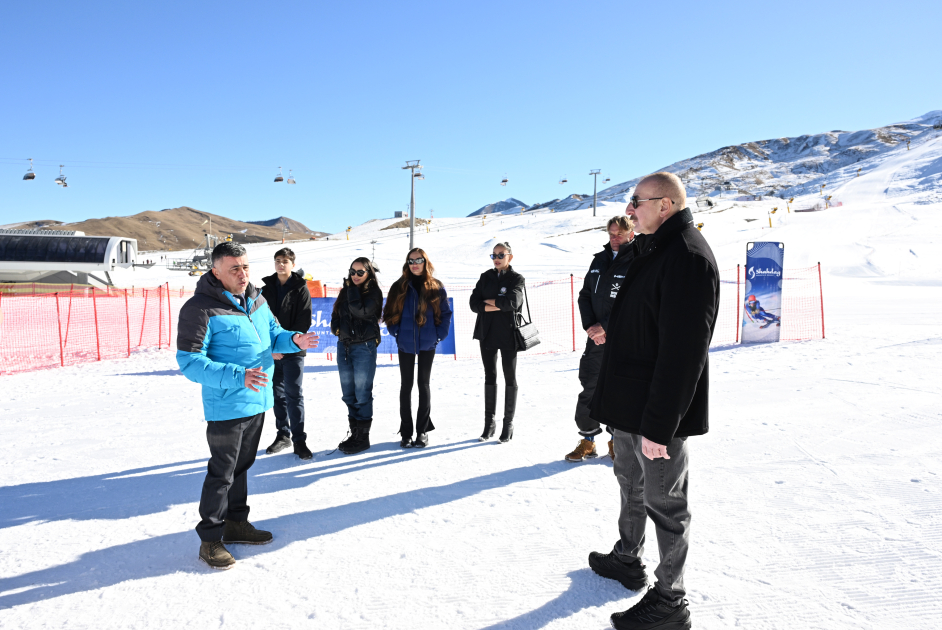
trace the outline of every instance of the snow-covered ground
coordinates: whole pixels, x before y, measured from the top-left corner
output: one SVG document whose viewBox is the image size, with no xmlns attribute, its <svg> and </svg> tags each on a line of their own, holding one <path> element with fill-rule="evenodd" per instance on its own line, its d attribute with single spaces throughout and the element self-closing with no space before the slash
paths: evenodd
<svg viewBox="0 0 942 630">
<path fill-rule="evenodd" d="M 309 441 L 316 458 L 304 464 L 292 454 L 260 455 L 250 477 L 251 520 L 276 535 L 272 546 L 231 548 L 239 564 L 230 572 L 213 572 L 197 561 L 197 504 L 207 456 L 198 387 L 179 375 L 171 352 L 150 351 L 122 360 L 3 377 L 0 404 L 0 628 L 316 627 L 321 628 L 605 628 L 610 613 L 630 607 L 639 595 L 590 572 L 585 561 L 590 550 L 608 551 L 617 536 L 618 489 L 607 457 L 576 466 L 562 461 L 578 440 L 572 417 L 576 397 L 578 353 L 520 357 L 521 396 L 514 440 L 510 444 L 480 443 L 483 373 L 475 361 L 438 357 L 432 376 L 434 433 L 426 450 L 398 450 L 398 367 L 384 360 L 377 371 L 373 449 L 352 457 L 331 451 L 344 436 L 346 420 L 334 364 L 311 357 L 305 372 Z M 695 628 L 932 628 L 942 614 L 942 426 L 938 318 L 942 310 L 942 205 L 913 184 L 942 163 L 942 140 L 926 142 L 843 185 L 843 207 L 817 213 L 788 214 L 782 206 L 768 227 L 769 202 L 726 203 L 698 217 L 722 267 L 743 263 L 746 241 L 783 240 L 786 269 L 823 262 L 827 332 L 824 341 L 717 349 L 712 354 L 711 433 L 692 439 L 692 545 L 686 581 Z M 489 264 L 486 256 L 496 239 L 513 243 L 516 266 L 530 281 L 582 274 L 605 237 L 596 227 L 624 205 L 610 205 L 593 218 L 590 211 L 440 221 L 416 234 L 446 284 L 470 284 Z M 294 244 L 300 264 L 316 278 L 338 284 L 351 259 L 375 249 L 386 286 L 398 275 L 408 241 L 403 231 L 378 231 L 393 220 L 360 225 L 348 240 Z M 157 268 L 135 271 L 136 286 L 195 283 L 195 278 Z M 255 276 L 269 274 L 276 245 L 249 246 Z M 652 530 L 645 563 L 658 563 Z M 270 415 L 261 446 L 275 438 Z"/>
</svg>

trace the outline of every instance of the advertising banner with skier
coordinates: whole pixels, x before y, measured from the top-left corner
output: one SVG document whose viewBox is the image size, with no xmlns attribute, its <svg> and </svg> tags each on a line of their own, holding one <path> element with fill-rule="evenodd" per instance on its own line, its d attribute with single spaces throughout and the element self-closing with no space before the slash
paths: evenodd
<svg viewBox="0 0 942 630">
<path fill-rule="evenodd" d="M 312 298 L 312 324 L 308 332 L 316 332 L 319 337 L 318 352 L 335 354 L 337 350 L 338 338 L 330 331 L 330 322 L 333 309 L 336 298 Z M 385 324 L 380 322 L 381 341 L 376 352 L 380 354 L 398 354 L 396 340 L 388 332 Z M 440 342 L 436 348 L 436 354 L 456 354 L 455 327 L 454 318 L 447 337 Z M 453 308 L 453 299 L 448 297 L 449 303 Z"/>
<path fill-rule="evenodd" d="M 776 342 L 780 341 L 784 244 L 777 242 L 756 242 L 747 244 L 745 298 L 742 323 L 741 343 L 761 343 Z"/>
</svg>

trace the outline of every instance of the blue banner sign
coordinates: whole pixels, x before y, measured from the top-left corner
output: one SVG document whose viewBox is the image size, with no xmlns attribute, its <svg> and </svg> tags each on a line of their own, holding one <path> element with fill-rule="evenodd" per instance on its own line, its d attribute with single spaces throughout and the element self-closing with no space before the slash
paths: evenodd
<svg viewBox="0 0 942 630">
<path fill-rule="evenodd" d="M 317 352 L 336 354 L 337 350 L 338 338 L 330 331 L 330 322 L 336 298 L 312 298 L 312 325 L 308 332 L 316 332 L 320 338 Z M 396 341 L 388 332 L 385 324 L 380 322 L 381 341 L 376 352 L 380 354 L 398 354 L 398 349 Z M 453 317 L 448 336 L 439 343 L 436 349 L 436 354 L 456 354 L 455 329 L 455 322 Z M 448 297 L 449 303 L 453 308 L 453 299 Z"/>
<path fill-rule="evenodd" d="M 741 343 L 764 343 L 780 341 L 784 244 L 777 242 L 755 242 L 747 244 L 745 297 L 742 324 Z"/>
</svg>

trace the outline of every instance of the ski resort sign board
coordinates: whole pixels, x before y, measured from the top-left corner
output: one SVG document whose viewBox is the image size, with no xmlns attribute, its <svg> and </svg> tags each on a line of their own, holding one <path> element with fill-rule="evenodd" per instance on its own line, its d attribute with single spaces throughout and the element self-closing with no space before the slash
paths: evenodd
<svg viewBox="0 0 942 630">
<path fill-rule="evenodd" d="M 309 332 L 317 332 L 319 339 L 318 352 L 335 354 L 337 350 L 338 338 L 331 332 L 330 323 L 336 297 L 328 298 L 312 298 L 312 321 Z M 381 341 L 377 349 L 378 354 L 398 354 L 398 347 L 396 341 L 388 332 L 385 324 L 380 322 Z M 436 347 L 436 354 L 456 354 L 455 329 L 455 323 L 453 318 L 447 337 L 441 340 Z M 453 310 L 453 298 L 448 298 L 450 304 Z"/>
<path fill-rule="evenodd" d="M 761 343 L 776 342 L 780 341 L 784 244 L 777 242 L 755 242 L 747 244 L 745 299 L 743 307 L 742 331 L 741 338 L 743 343 Z"/>
</svg>

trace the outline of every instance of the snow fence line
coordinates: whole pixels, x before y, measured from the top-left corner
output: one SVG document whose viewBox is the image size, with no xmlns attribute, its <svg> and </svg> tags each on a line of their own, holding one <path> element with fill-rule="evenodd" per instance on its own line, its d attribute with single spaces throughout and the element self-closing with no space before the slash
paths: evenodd
<svg viewBox="0 0 942 630">
<path fill-rule="evenodd" d="M 150 288 L 105 289 L 84 285 L 58 285 L 34 283 L 0 284 L 0 375 L 126 357 L 133 351 L 146 348 L 171 349 L 180 307 L 193 294 L 192 290 L 170 288 L 168 284 Z M 562 279 L 528 283 L 528 293 L 533 320 L 540 332 L 541 343 L 529 354 L 542 354 L 580 351 L 586 340 L 578 310 L 578 293 L 584 278 L 571 275 Z M 784 271 L 783 278 L 782 330 L 781 341 L 799 341 L 824 338 L 823 290 L 819 266 Z M 720 271 L 721 289 L 720 307 L 711 346 L 739 344 L 745 284 L 745 267 L 738 266 Z M 480 358 L 479 344 L 471 338 L 476 316 L 468 306 L 473 285 L 445 285 L 455 304 L 453 324 L 456 334 L 456 359 Z M 335 357 L 329 353 L 308 353 L 308 358 L 333 361 Z M 341 288 L 324 285 L 325 297 L 337 297 Z"/>
</svg>

